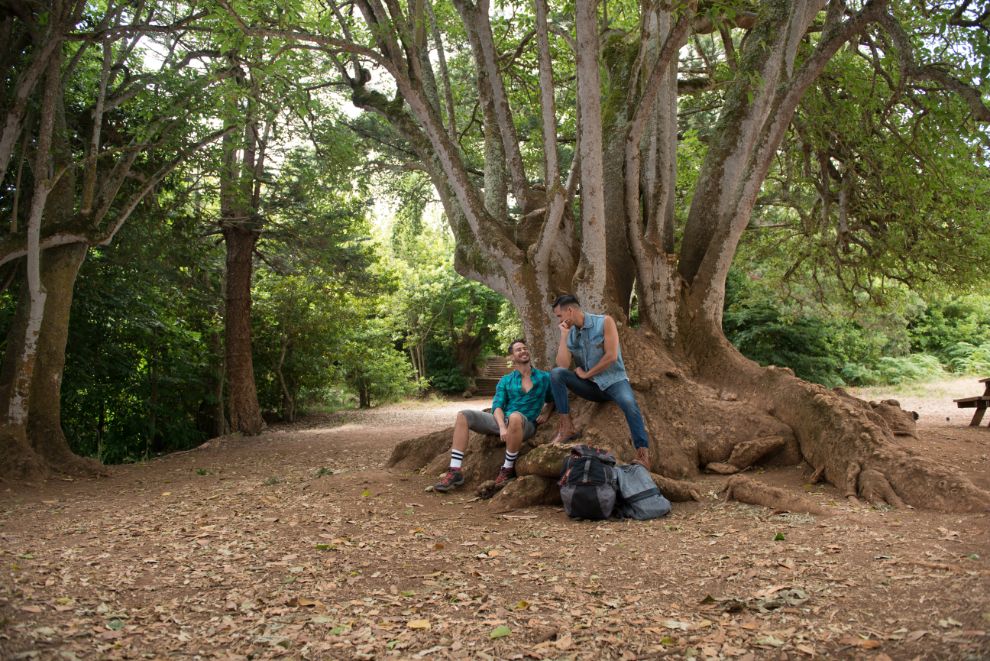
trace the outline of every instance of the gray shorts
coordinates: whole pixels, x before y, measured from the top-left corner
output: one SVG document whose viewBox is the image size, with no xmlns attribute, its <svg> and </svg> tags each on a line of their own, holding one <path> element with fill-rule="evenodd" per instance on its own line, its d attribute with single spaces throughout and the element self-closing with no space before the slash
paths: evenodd
<svg viewBox="0 0 990 661">
<path fill-rule="evenodd" d="M 469 429 L 482 434 L 498 436 L 500 435 L 499 427 L 492 413 L 470 409 L 459 412 L 464 415 L 468 423 Z M 524 429 L 523 440 L 530 439 L 536 432 L 536 427 L 532 421 L 524 417 Z"/>
</svg>

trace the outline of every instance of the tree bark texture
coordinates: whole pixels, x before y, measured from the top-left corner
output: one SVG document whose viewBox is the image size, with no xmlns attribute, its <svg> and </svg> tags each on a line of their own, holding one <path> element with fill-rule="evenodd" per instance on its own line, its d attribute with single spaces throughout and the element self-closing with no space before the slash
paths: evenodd
<svg viewBox="0 0 990 661">
<path fill-rule="evenodd" d="M 253 368 L 251 329 L 251 286 L 254 250 L 258 235 L 256 231 L 235 226 L 226 226 L 223 231 L 226 248 L 225 312 L 224 317 L 225 339 L 225 361 L 227 386 L 228 418 L 231 431 L 252 435 L 259 434 L 264 425 L 258 401 Z"/>
</svg>

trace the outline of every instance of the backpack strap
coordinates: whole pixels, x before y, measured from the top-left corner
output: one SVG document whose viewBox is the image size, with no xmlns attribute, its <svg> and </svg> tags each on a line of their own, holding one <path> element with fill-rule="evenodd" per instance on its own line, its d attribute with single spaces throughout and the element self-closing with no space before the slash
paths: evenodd
<svg viewBox="0 0 990 661">
<path fill-rule="evenodd" d="M 644 491 L 627 498 L 624 498 L 625 502 L 630 503 L 634 503 L 656 495 L 660 494 L 659 488 L 653 487 L 655 488 L 648 489 Z"/>
</svg>

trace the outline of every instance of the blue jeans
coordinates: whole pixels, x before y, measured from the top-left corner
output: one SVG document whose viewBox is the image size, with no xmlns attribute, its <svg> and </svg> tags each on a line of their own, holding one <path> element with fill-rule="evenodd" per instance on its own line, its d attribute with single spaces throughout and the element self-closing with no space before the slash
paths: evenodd
<svg viewBox="0 0 990 661">
<path fill-rule="evenodd" d="M 572 370 L 558 367 L 551 370 L 551 389 L 557 411 L 561 414 L 569 414 L 568 389 L 583 399 L 598 402 L 614 401 L 623 412 L 630 430 L 634 447 L 648 447 L 649 441 L 641 413 L 628 380 L 620 381 L 603 390 L 592 380 L 579 378 Z"/>
</svg>

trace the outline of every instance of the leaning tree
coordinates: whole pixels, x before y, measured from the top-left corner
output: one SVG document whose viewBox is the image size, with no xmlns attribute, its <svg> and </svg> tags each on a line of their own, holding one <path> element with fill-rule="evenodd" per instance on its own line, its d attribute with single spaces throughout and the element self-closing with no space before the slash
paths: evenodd
<svg viewBox="0 0 990 661">
<path fill-rule="evenodd" d="M 52 468 L 65 472 L 95 472 L 98 466 L 71 453 L 61 425 L 61 387 L 73 287 L 89 248 L 108 245 L 137 207 L 173 169 L 210 143 L 222 138 L 229 129 L 199 121 L 211 88 L 230 73 L 209 65 L 214 53 L 187 48 L 184 39 L 192 21 L 203 13 L 183 13 L 166 4 L 113 2 L 96 5 L 79 0 L 0 3 L 0 60 L 3 73 L 0 98 L 3 121 L 0 143 L 0 264 L 6 285 L 21 284 L 15 313 L 7 331 L 0 377 L 0 477 L 44 476 Z"/>
</svg>

